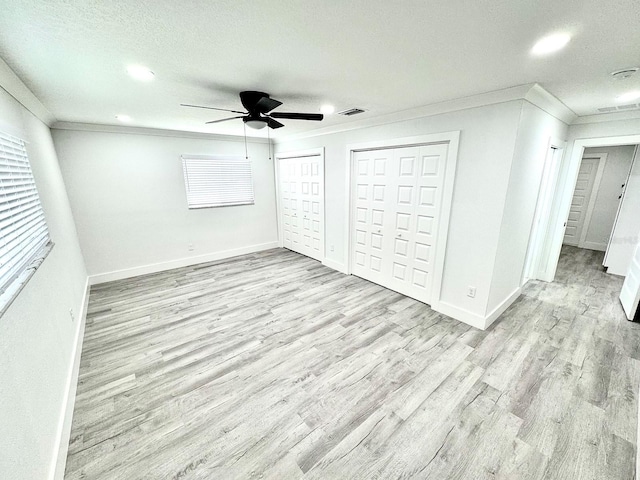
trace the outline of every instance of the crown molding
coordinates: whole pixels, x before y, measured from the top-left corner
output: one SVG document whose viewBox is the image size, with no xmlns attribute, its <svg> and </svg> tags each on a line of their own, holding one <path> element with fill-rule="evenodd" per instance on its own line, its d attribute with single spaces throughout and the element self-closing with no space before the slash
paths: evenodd
<svg viewBox="0 0 640 480">
<path fill-rule="evenodd" d="M 590 115 L 582 116 L 578 117 L 573 123 L 574 125 L 583 124 L 590 124 L 608 122 L 630 120 L 640 119 L 640 110 L 631 110 L 629 111 L 624 111 Z"/>
<path fill-rule="evenodd" d="M 46 108 L 2 58 L 0 58 L 0 87 L 4 90 L 21 104 L 35 116 L 44 123 L 49 126 L 56 120 L 53 114 Z"/>
<path fill-rule="evenodd" d="M 306 138 L 343 132 L 431 116 L 518 100 L 525 100 L 538 107 L 563 122 L 569 123 L 577 117 L 568 107 L 537 83 L 532 83 L 441 102 L 379 116 L 349 122 L 337 125 L 316 129 L 298 134 L 278 136 L 275 139 L 277 143 L 281 143 Z"/>
<path fill-rule="evenodd" d="M 194 132 L 179 130 L 160 129 L 154 128 L 100 124 L 73 122 L 57 121 L 50 128 L 60 130 L 83 131 L 91 132 L 112 133 L 128 134 L 152 136 L 173 137 L 212 140 L 225 141 L 244 142 L 244 136 L 213 134 L 215 133 Z M 267 138 L 247 136 L 247 142 L 254 143 L 268 144 L 269 140 Z"/>
<path fill-rule="evenodd" d="M 525 96 L 524 99 L 561 121 L 569 125 L 575 121 L 579 116 L 569 108 L 556 97 L 551 94 L 540 85 L 536 83 L 529 90 Z"/>
</svg>

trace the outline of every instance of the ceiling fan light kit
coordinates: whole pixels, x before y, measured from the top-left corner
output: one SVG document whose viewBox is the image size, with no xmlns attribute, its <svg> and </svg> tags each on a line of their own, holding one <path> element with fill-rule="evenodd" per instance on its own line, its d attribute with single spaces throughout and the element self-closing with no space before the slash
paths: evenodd
<svg viewBox="0 0 640 480">
<path fill-rule="evenodd" d="M 255 129 L 261 129 L 267 126 L 272 129 L 282 128 L 285 125 L 276 120 L 277 119 L 307 120 L 314 121 L 320 121 L 324 118 L 323 114 L 310 113 L 284 112 L 269 113 L 283 103 L 272 98 L 267 93 L 256 91 L 244 91 L 240 93 L 240 99 L 242 104 L 246 110 L 246 112 L 221 108 L 187 104 L 181 104 L 181 106 L 200 108 L 236 113 L 242 115 L 211 121 L 205 123 L 210 124 L 223 122 L 236 119 L 242 119 L 246 126 Z"/>
</svg>

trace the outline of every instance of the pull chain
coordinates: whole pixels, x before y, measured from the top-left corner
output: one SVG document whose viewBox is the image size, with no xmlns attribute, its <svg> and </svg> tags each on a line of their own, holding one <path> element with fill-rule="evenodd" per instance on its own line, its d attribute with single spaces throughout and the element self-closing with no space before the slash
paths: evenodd
<svg viewBox="0 0 640 480">
<path fill-rule="evenodd" d="M 270 142 L 270 127 L 267 126 L 268 147 L 269 161 L 272 161 L 271 140 Z"/>
<path fill-rule="evenodd" d="M 247 140 L 246 129 L 246 125 L 243 121 L 244 136 L 245 150 L 245 159 L 248 160 L 248 153 Z"/>
</svg>

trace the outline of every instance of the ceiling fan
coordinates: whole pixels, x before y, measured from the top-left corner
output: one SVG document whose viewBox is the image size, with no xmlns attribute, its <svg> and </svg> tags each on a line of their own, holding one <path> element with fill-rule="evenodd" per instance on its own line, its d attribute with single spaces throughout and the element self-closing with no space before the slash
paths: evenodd
<svg viewBox="0 0 640 480">
<path fill-rule="evenodd" d="M 247 111 L 243 112 L 239 111 L 205 106 L 185 104 L 180 106 L 208 109 L 241 114 L 240 116 L 231 117 L 223 119 L 206 122 L 208 124 L 218 123 L 236 119 L 242 119 L 245 124 L 250 127 L 256 129 L 261 129 L 267 126 L 272 129 L 282 128 L 284 125 L 275 119 L 284 119 L 307 120 L 319 121 L 323 120 L 323 114 L 305 113 L 271 112 L 283 103 L 271 98 L 269 94 L 257 91 L 244 91 L 239 93 L 242 104 Z"/>
</svg>

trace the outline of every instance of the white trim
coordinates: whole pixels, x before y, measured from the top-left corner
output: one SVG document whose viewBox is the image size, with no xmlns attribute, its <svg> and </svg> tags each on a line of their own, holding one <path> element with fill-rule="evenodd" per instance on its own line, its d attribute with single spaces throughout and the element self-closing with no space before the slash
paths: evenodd
<svg viewBox="0 0 640 480">
<path fill-rule="evenodd" d="M 277 241 L 264 243 L 228 250 L 213 252 L 206 254 L 163 262 L 114 271 L 91 275 L 89 277 L 89 281 L 90 285 L 94 285 L 158 272 L 214 261 L 257 252 L 274 248 L 279 246 Z"/>
<path fill-rule="evenodd" d="M 638 110 L 632 110 L 590 115 L 580 116 L 572 122 L 572 125 L 602 123 L 615 121 L 619 121 L 640 119 L 640 109 Z"/>
<path fill-rule="evenodd" d="M 373 150 L 377 149 L 436 144 L 448 144 L 443 184 L 442 201 L 439 214 L 436 250 L 431 291 L 431 304 L 437 304 L 440 300 L 450 216 L 452 203 L 459 145 L 460 131 L 447 132 L 425 135 L 374 141 L 346 145 L 346 155 L 348 167 L 346 187 L 346 207 L 347 231 L 345 237 L 346 273 L 350 274 L 352 270 L 351 245 L 353 191 L 352 187 L 353 173 L 353 153 L 360 151 Z"/>
<path fill-rule="evenodd" d="M 557 119 L 569 125 L 579 117 L 575 113 L 561 101 L 543 88 L 543 87 L 536 83 L 530 89 L 525 96 L 525 100 L 536 106 Z"/>
<path fill-rule="evenodd" d="M 592 242 L 587 242 L 586 239 L 587 233 L 590 225 L 598 194 L 599 187 L 602 180 L 603 174 L 607 161 L 608 153 L 589 154 L 585 153 L 582 158 L 582 160 L 587 159 L 598 159 L 598 167 L 592 188 L 590 194 L 589 202 L 586 213 L 585 218 L 581 227 L 581 234 L 577 245 L 581 248 L 586 248 L 585 243 L 594 243 Z"/>
<path fill-rule="evenodd" d="M 580 245 L 580 248 L 584 248 L 587 249 L 600 251 L 605 252 L 607 248 L 607 244 L 605 243 L 593 242 L 589 241 L 585 241 Z"/>
<path fill-rule="evenodd" d="M 518 287 L 496 307 L 488 314 L 484 316 L 478 314 L 443 301 L 435 302 L 431 307 L 433 310 L 472 326 L 481 330 L 485 330 L 495 322 L 518 298 L 522 292 L 522 287 Z"/>
<path fill-rule="evenodd" d="M 549 251 L 547 277 L 552 281 L 555 276 L 564 236 L 564 227 L 563 223 L 567 220 L 570 210 L 571 202 L 585 148 L 627 145 L 635 145 L 640 144 L 640 134 L 631 135 L 604 137 L 596 137 L 584 139 L 575 139 L 570 158 L 566 163 L 566 168 L 563 164 L 563 172 L 564 185 L 559 185 L 556 199 L 553 203 L 558 205 L 558 216 L 555 223 L 549 230 L 549 240 L 551 244 Z"/>
<path fill-rule="evenodd" d="M 426 117 L 463 110 L 519 100 L 525 100 L 537 106 L 546 112 L 566 123 L 570 123 L 578 116 L 558 99 L 546 91 L 539 85 L 535 83 L 521 85 L 475 95 L 454 99 L 383 115 L 367 117 L 365 112 L 364 118 L 296 134 L 279 136 L 277 138 L 278 143 L 318 136 L 343 132 L 419 118 Z"/>
<path fill-rule="evenodd" d="M 99 124 L 58 121 L 53 123 L 51 128 L 57 130 L 85 131 L 90 132 L 128 134 L 169 137 L 226 141 L 240 142 L 244 143 L 244 136 L 216 134 L 212 133 L 165 129 L 116 125 Z M 261 137 L 247 136 L 247 142 L 252 143 L 269 144 L 269 139 Z"/>
<path fill-rule="evenodd" d="M 293 151 L 279 152 L 274 155 L 274 166 L 276 189 L 277 224 L 278 236 L 278 246 L 284 249 L 283 240 L 283 235 L 282 216 L 281 214 L 282 208 L 280 200 L 280 176 L 279 161 L 283 159 L 294 158 L 301 158 L 319 156 L 322 164 L 322 183 L 323 187 L 322 198 L 322 217 L 323 223 L 322 227 L 323 231 L 322 248 L 321 257 L 320 261 L 324 264 L 326 257 L 326 198 L 325 169 L 325 151 L 324 147 L 318 147 L 309 149 Z"/>
<path fill-rule="evenodd" d="M 0 87 L 3 89 L 37 118 L 49 127 L 56 120 L 54 116 L 41 102 L 8 65 L 0 57 Z"/>
<path fill-rule="evenodd" d="M 521 287 L 530 279 L 544 279 L 546 265 L 541 265 L 547 242 L 551 214 L 553 210 L 553 204 L 562 165 L 562 160 L 566 146 L 566 141 L 551 136 L 546 150 L 545 163 L 536 205 L 536 210 L 530 231 L 530 237 L 525 267 L 521 279 Z M 547 172 L 548 178 L 543 176 Z M 547 185 L 542 184 L 546 181 Z"/>
<path fill-rule="evenodd" d="M 435 311 L 479 329 L 482 330 L 486 329 L 486 319 L 481 315 L 450 304 L 446 302 L 438 301 L 440 302 L 435 303 L 430 307 Z"/>
<path fill-rule="evenodd" d="M 342 273 L 347 274 L 348 274 L 347 269 L 347 267 L 344 263 L 333 260 L 325 257 L 326 258 L 322 261 L 323 265 L 327 266 L 327 267 Z"/>
<path fill-rule="evenodd" d="M 492 324 L 518 299 L 522 292 L 522 287 L 518 287 L 506 298 L 488 314 L 485 318 L 485 324 L 484 329 L 488 328 Z"/>
<path fill-rule="evenodd" d="M 76 331 L 71 358 L 72 359 L 66 382 L 65 395 L 63 399 L 56 436 L 56 446 L 54 449 L 54 457 L 51 466 L 48 478 L 58 480 L 62 480 L 64 476 L 71 431 L 76 395 L 82 349 L 89 299 L 90 290 L 89 277 L 86 278 L 82 303 L 77 318 L 79 324 Z"/>
</svg>

